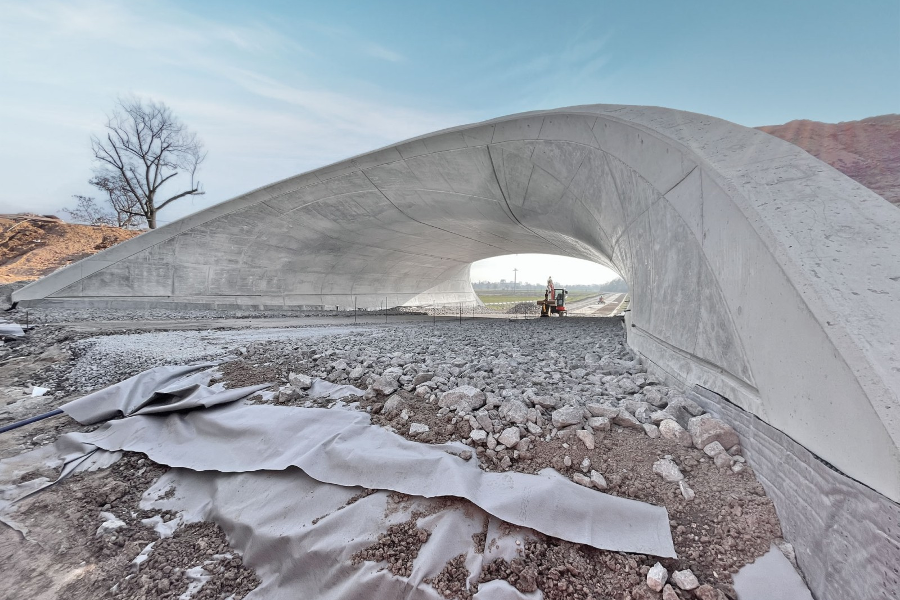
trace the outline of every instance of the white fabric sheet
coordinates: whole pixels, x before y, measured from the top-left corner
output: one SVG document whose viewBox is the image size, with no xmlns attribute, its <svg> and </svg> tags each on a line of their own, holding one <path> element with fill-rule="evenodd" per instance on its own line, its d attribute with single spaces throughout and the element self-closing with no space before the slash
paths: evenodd
<svg viewBox="0 0 900 600">
<path fill-rule="evenodd" d="M 432 534 L 418 553 L 409 578 L 391 575 L 385 563 L 365 562 L 353 566 L 351 556 L 371 545 L 392 525 L 408 520 L 414 511 L 434 512 L 442 501 L 414 497 L 401 504 L 390 503 L 388 492 L 380 491 L 344 506 L 363 489 L 320 483 L 295 468 L 282 471 L 231 474 L 172 469 L 145 493 L 141 508 L 178 511 L 183 522 L 206 520 L 220 524 L 233 547 L 242 553 L 244 563 L 255 569 L 262 583 L 246 600 L 294 600 L 301 597 L 322 600 L 368 600 L 377 598 L 438 600 L 442 598 L 424 579 L 436 576 L 452 558 L 464 553 L 472 584 L 480 575 L 482 566 L 498 557 L 513 558 L 531 534 L 524 528 L 507 527 L 501 535 L 499 521 L 462 500 L 417 520 L 417 525 Z M 483 583 L 474 600 L 539 600 L 542 593 L 522 594 L 504 581 Z M 488 552 L 477 554 L 472 536 L 483 531 L 487 522 Z"/>
<path fill-rule="evenodd" d="M 474 459 L 468 462 L 457 457 L 459 446 L 439 446 L 413 442 L 371 424 L 367 413 L 325 409 L 231 404 L 208 409 L 153 416 L 135 416 L 107 423 L 98 431 L 87 434 L 71 434 L 73 440 L 112 451 L 125 450 L 145 453 L 157 463 L 199 471 L 246 472 L 265 470 L 280 471 L 295 465 L 320 482 L 394 491 L 427 498 L 445 496 L 465 498 L 504 521 L 533 529 L 548 535 L 602 549 L 649 554 L 662 557 L 675 557 L 666 508 L 612 496 L 575 484 L 549 468 L 536 476 L 512 472 L 490 473 L 481 470 Z"/>
</svg>

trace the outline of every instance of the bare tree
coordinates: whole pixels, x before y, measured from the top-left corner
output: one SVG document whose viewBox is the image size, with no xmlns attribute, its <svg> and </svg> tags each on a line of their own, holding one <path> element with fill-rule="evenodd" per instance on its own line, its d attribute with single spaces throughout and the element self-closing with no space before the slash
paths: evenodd
<svg viewBox="0 0 900 600">
<path fill-rule="evenodd" d="M 74 194 L 77 203 L 75 208 L 64 208 L 63 210 L 72 220 L 90 225 L 103 225 L 124 228 L 134 228 L 138 226 L 139 217 L 127 211 L 118 209 L 115 201 L 111 201 L 113 210 L 111 211 L 98 204 L 94 198 Z"/>
<path fill-rule="evenodd" d="M 158 211 L 178 199 L 204 193 L 199 183 L 195 181 L 197 170 L 206 156 L 202 142 L 177 119 L 165 104 L 133 98 L 119 99 L 116 108 L 108 118 L 106 138 L 92 137 L 92 147 L 97 164 L 91 184 L 106 192 L 116 213 L 145 219 L 150 229 L 156 228 Z M 190 175 L 190 182 L 187 188 L 166 197 L 160 192 L 161 188 L 180 174 Z"/>
</svg>

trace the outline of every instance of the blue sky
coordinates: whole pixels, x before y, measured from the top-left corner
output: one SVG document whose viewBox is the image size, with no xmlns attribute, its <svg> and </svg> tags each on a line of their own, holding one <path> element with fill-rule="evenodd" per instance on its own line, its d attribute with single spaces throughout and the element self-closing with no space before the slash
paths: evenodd
<svg viewBox="0 0 900 600">
<path fill-rule="evenodd" d="M 752 127 L 800 118 L 834 122 L 900 111 L 900 4 L 897 0 L 840 2 L 821 0 L 730 2 L 697 0 L 558 2 L 501 1 L 313 2 L 113 2 L 104 0 L 0 1 L 0 212 L 59 212 L 75 194 L 91 194 L 89 135 L 99 130 L 117 95 L 136 94 L 164 101 L 203 138 L 210 154 L 199 175 L 208 194 L 168 206 L 159 219 L 164 223 L 259 186 L 353 155 L 433 130 L 522 111 L 588 103 L 659 105 L 709 114 Z"/>
</svg>

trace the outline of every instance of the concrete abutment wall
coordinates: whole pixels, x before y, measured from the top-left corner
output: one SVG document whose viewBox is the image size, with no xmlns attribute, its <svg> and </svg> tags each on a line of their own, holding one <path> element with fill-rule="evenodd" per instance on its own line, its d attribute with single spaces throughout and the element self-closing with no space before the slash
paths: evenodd
<svg viewBox="0 0 900 600">
<path fill-rule="evenodd" d="M 387 293 L 408 305 L 475 300 L 467 272 L 472 261 L 504 254 L 536 252 L 573 256 L 609 265 L 628 280 L 632 293 L 628 342 L 658 368 L 686 383 L 699 384 L 726 397 L 861 482 L 897 502 L 900 498 L 900 313 L 900 213 L 881 198 L 796 147 L 761 132 L 702 115 L 658 108 L 600 105 L 515 115 L 423 136 L 261 188 L 101 252 L 14 293 L 15 301 L 186 303 L 281 306 L 318 305 L 378 306 Z"/>
</svg>

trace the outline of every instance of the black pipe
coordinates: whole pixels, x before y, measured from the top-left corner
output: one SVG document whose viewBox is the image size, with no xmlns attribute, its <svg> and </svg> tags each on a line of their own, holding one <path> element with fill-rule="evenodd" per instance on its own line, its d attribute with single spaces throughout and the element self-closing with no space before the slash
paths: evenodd
<svg viewBox="0 0 900 600">
<path fill-rule="evenodd" d="M 0 427 L 0 433 L 2 433 L 21 427 L 25 425 L 64 413 L 62 409 L 57 409 L 55 410 L 4 426 Z"/>
</svg>

